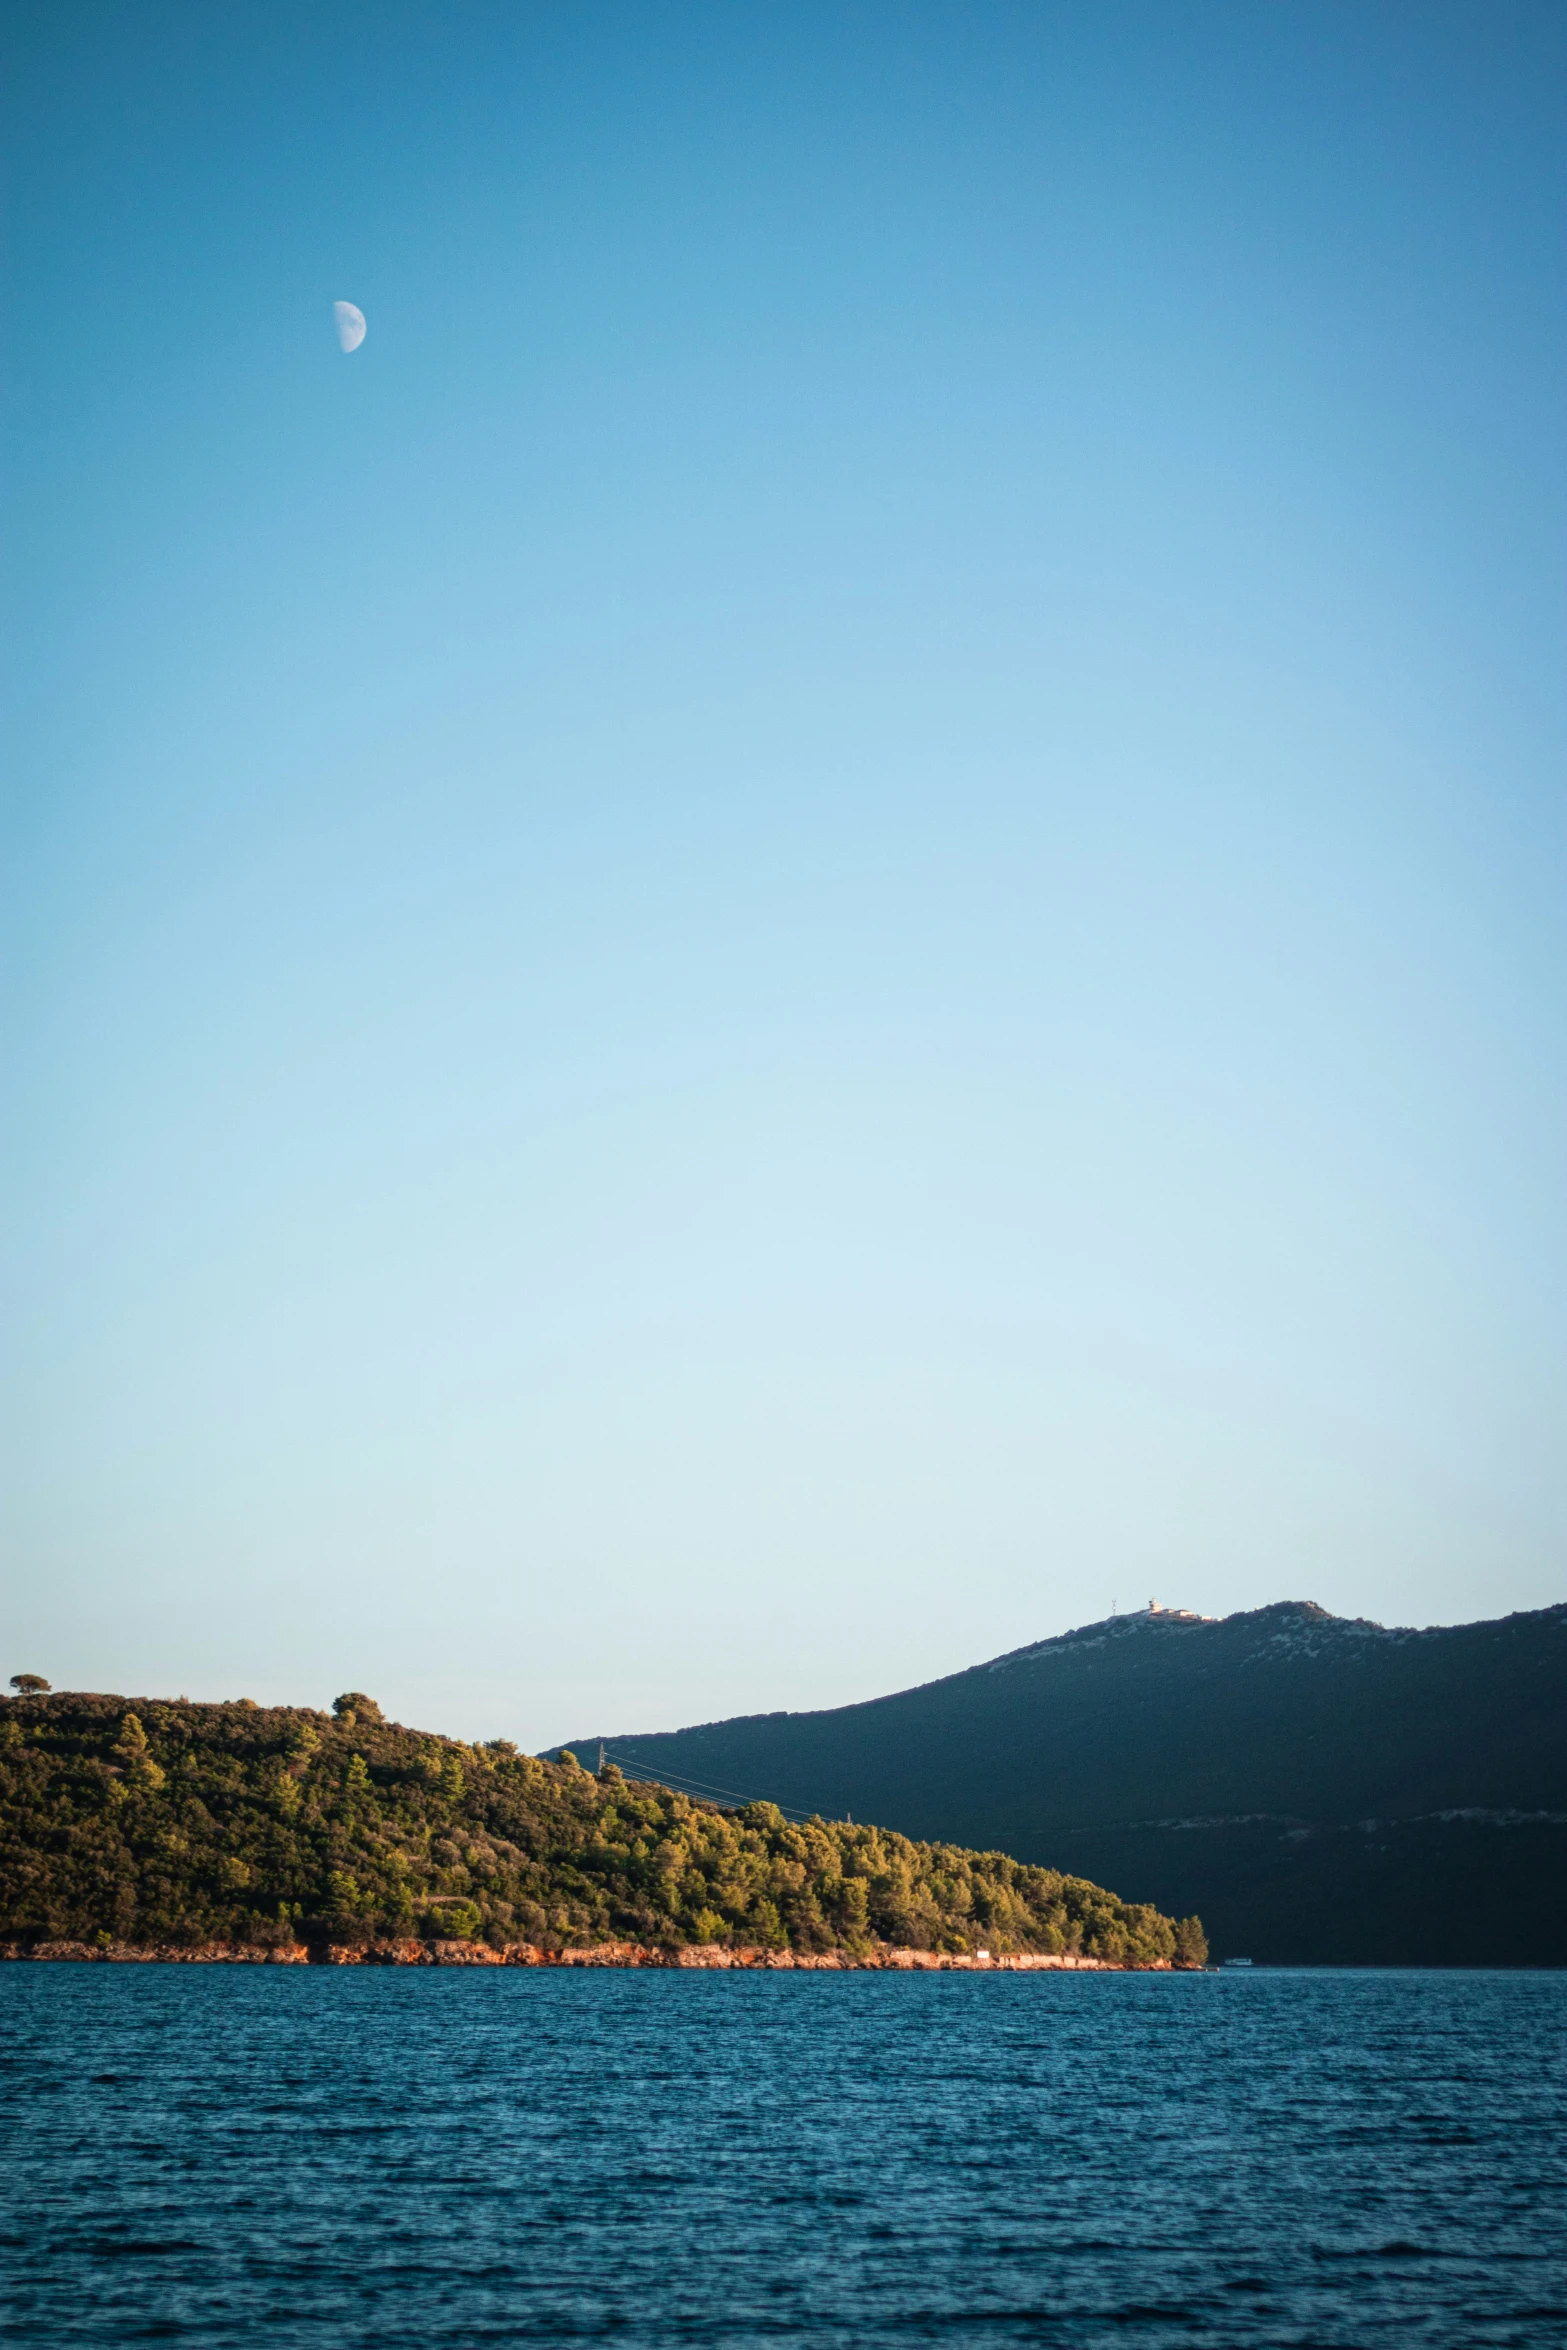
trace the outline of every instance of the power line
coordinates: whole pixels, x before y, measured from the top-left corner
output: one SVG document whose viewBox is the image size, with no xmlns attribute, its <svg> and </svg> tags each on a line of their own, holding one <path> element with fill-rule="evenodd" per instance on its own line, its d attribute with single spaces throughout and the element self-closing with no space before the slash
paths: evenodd
<svg viewBox="0 0 1567 2350">
<path fill-rule="evenodd" d="M 653 1773 L 657 1781 L 700 1796 L 717 1797 L 741 1805 L 762 1801 L 774 1802 L 776 1808 L 803 1823 L 816 1815 L 797 1807 L 782 1803 L 772 1797 L 743 1793 L 660 1768 L 633 1754 L 629 1749 L 606 1744 L 601 1745 L 601 1753 L 607 1753 L 611 1760 L 630 1762 L 638 1771 Z"/>
<path fill-rule="evenodd" d="M 683 1790 L 741 1805 L 762 1801 L 774 1802 L 777 1809 L 795 1812 L 801 1820 L 813 1816 L 798 1808 L 780 1803 L 774 1798 L 721 1787 L 686 1775 L 667 1771 L 624 1749 L 609 1748 L 611 1760 L 623 1759 L 639 1771 L 650 1775 L 660 1782 L 678 1786 Z"/>
</svg>

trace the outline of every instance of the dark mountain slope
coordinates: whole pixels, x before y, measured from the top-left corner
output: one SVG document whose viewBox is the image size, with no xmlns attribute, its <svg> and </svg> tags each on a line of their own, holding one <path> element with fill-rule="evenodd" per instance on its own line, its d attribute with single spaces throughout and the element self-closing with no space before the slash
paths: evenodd
<svg viewBox="0 0 1567 2350">
<path fill-rule="evenodd" d="M 1567 1606 L 1466 1626 L 1412 1631 L 1335 1618 L 1311 1603 L 1289 1602 L 1214 1622 L 1171 1610 L 1108 1620 L 889 1698 L 821 1713 L 769 1715 L 605 1742 L 622 1765 L 834 1816 L 876 1817 L 916 1837 L 957 1840 L 1114 1881 L 1128 1896 L 1203 1915 L 1216 1947 L 1284 1961 L 1567 1963 Z"/>
</svg>

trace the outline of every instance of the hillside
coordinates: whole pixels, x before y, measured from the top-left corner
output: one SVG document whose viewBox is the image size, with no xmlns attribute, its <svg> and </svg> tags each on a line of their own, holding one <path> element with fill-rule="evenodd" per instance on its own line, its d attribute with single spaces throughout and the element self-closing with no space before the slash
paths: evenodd
<svg viewBox="0 0 1567 2350">
<path fill-rule="evenodd" d="M 858 1953 L 886 1944 L 924 1951 L 1069 1952 L 1135 1965 L 1202 1962 L 1202 1933 L 1062 1873 L 860 1826 L 788 1822 L 766 1801 L 736 1811 L 604 1772 L 523 1756 L 503 1742 L 475 1748 L 385 1723 L 371 1700 L 350 1692 L 332 1713 L 73 1694 L 22 1695 L 0 1703 L 0 1940 L 153 1944 L 359 1942 L 402 1936 L 570 1947 L 626 1937 L 648 1945 L 719 1944 Z"/>
<path fill-rule="evenodd" d="M 668 1733 L 607 1738 L 614 1759 L 681 1784 L 766 1796 L 787 1808 L 884 1820 L 912 1836 L 976 1845 L 1109 1881 L 1165 1910 L 1200 1911 L 1217 1951 L 1297 1963 L 1567 1963 L 1567 1605 L 1475 1625 L 1414 1631 L 1336 1618 L 1311 1603 L 1289 1602 L 1215 1621 L 1172 1610 L 1108 1619 L 898 1695 L 829 1711 L 747 1717 Z"/>
</svg>

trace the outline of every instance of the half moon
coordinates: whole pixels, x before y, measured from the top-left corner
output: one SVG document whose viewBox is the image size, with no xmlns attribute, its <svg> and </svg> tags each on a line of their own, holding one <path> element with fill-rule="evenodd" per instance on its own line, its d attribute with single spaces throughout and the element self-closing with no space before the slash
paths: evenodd
<svg viewBox="0 0 1567 2350">
<path fill-rule="evenodd" d="M 353 352 L 363 342 L 367 330 L 364 315 L 356 305 L 347 301 L 339 300 L 333 303 L 333 313 L 340 347 L 345 354 Z"/>
</svg>

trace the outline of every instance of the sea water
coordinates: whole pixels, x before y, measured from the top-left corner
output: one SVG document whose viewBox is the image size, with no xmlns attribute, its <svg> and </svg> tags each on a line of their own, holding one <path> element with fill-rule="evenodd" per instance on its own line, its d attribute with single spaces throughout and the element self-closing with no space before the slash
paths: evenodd
<svg viewBox="0 0 1567 2350">
<path fill-rule="evenodd" d="M 919 2344 L 1420 2346 L 1567 2344 L 1567 1974 L 1256 1971 L 1248 1975 L 793 1975 L 0 1965 L 0 2341 L 31 2345 L 174 2343 L 200 2350 L 476 2350 L 487 2344 Z"/>
</svg>

